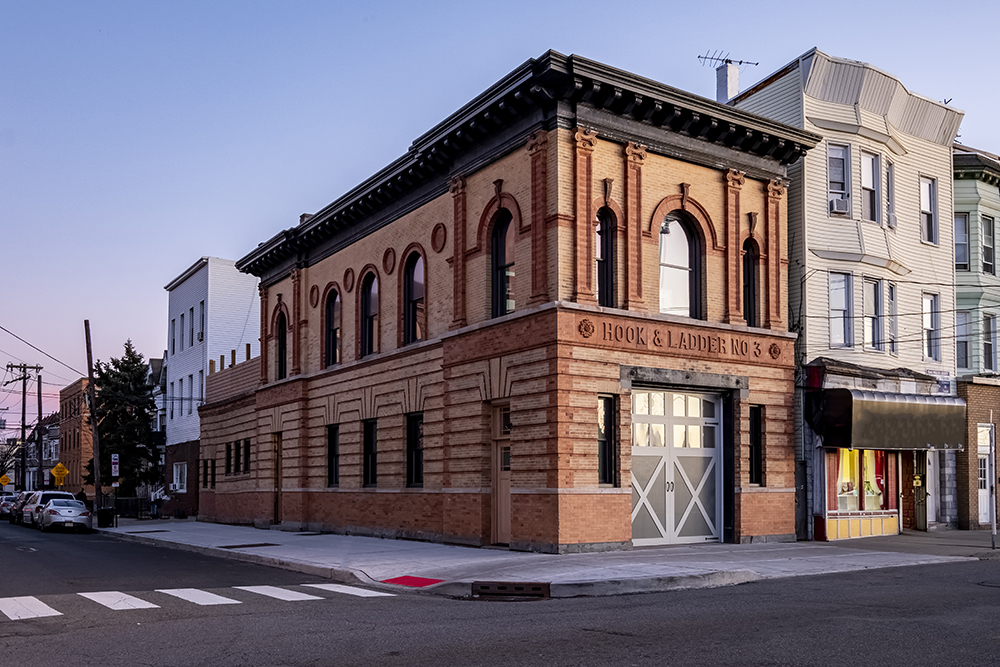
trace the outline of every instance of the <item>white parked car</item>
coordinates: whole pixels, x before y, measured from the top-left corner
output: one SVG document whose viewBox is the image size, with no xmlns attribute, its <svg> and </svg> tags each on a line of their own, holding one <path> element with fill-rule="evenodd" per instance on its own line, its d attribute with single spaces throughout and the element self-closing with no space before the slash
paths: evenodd
<svg viewBox="0 0 1000 667">
<path fill-rule="evenodd" d="M 42 507 L 51 500 L 56 499 L 62 499 L 75 500 L 75 497 L 70 492 L 52 491 L 35 491 L 29 498 L 22 508 L 22 525 L 38 527 L 38 515 Z"/>
<path fill-rule="evenodd" d="M 37 527 L 43 531 L 55 527 L 60 527 L 70 530 L 81 528 L 88 533 L 92 527 L 92 515 L 85 505 L 79 500 L 58 498 L 51 500 L 43 506 L 38 514 Z"/>
</svg>

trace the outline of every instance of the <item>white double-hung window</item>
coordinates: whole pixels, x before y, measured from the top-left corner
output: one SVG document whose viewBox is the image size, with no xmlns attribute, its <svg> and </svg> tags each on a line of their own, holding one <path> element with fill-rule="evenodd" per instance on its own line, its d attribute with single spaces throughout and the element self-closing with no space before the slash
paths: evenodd
<svg viewBox="0 0 1000 667">
<path fill-rule="evenodd" d="M 924 293 L 922 300 L 922 345 L 924 358 L 937 361 L 941 361 L 940 346 L 940 295 Z"/>
<path fill-rule="evenodd" d="M 851 211 L 850 200 L 850 150 L 848 145 L 828 144 L 828 188 L 829 210 L 831 214 L 849 215 Z"/>
<path fill-rule="evenodd" d="M 879 195 L 880 171 L 879 156 L 871 153 L 861 152 L 861 189 L 862 219 L 874 222 L 880 222 L 879 217 L 880 210 Z"/>
<path fill-rule="evenodd" d="M 969 216 L 965 213 L 955 213 L 954 237 L 955 249 L 955 265 L 956 271 L 968 271 L 970 268 L 969 224 Z"/>
<path fill-rule="evenodd" d="M 884 338 L 882 330 L 883 323 L 882 280 L 865 279 L 863 292 L 864 304 L 864 346 L 869 349 L 878 350 L 884 350 Z"/>
<path fill-rule="evenodd" d="M 985 371 L 995 372 L 997 368 L 996 359 L 996 316 L 991 314 L 983 314 L 983 347 L 984 365 L 983 367 Z"/>
<path fill-rule="evenodd" d="M 969 358 L 970 345 L 969 336 L 969 325 L 972 314 L 968 311 L 956 311 L 956 364 L 958 368 L 965 369 L 969 368 L 970 359 Z"/>
<path fill-rule="evenodd" d="M 898 354 L 898 347 L 897 343 L 898 337 L 897 304 L 898 299 L 897 286 L 890 282 L 887 286 L 888 337 L 888 350 L 890 354 L 894 355 Z"/>
<path fill-rule="evenodd" d="M 852 289 L 851 274 L 831 272 L 829 293 L 830 313 L 829 317 L 830 327 L 830 347 L 853 347 Z"/>
<path fill-rule="evenodd" d="M 996 270 L 995 263 L 995 242 L 994 233 L 995 231 L 994 218 L 989 216 L 982 216 L 982 264 L 984 273 L 995 274 Z"/>
<path fill-rule="evenodd" d="M 921 240 L 934 244 L 938 244 L 937 211 L 937 197 L 936 178 L 920 177 L 920 212 Z"/>
</svg>

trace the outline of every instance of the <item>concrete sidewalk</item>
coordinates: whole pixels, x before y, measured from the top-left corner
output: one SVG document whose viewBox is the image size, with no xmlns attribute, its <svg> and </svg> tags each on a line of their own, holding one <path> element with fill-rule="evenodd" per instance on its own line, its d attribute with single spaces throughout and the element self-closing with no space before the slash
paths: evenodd
<svg viewBox="0 0 1000 667">
<path fill-rule="evenodd" d="M 471 597 L 473 582 L 548 582 L 552 597 L 596 596 L 730 585 L 766 579 L 970 560 L 989 556 L 990 536 L 985 532 L 947 531 L 853 541 L 849 544 L 808 542 L 740 545 L 722 544 L 638 548 L 631 551 L 554 555 L 471 548 L 413 541 L 274 530 L 183 520 L 155 520 L 141 521 L 121 519 L 118 527 L 98 530 L 118 538 L 195 551 L 317 575 L 346 583 L 359 583 L 386 590 L 404 590 L 397 578 L 426 592 L 458 597 Z"/>
</svg>

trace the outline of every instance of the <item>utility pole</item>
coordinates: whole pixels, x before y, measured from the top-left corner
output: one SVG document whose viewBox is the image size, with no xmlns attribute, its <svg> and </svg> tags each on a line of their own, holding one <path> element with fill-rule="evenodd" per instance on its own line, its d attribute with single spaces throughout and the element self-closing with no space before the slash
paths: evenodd
<svg viewBox="0 0 1000 667">
<path fill-rule="evenodd" d="M 95 493 L 94 506 L 94 515 L 103 508 L 100 472 L 99 441 L 98 425 L 95 413 L 96 403 L 96 393 L 89 320 L 84 320 L 85 329 L 88 369 L 88 384 L 87 388 L 92 435 L 92 449 Z"/>
<path fill-rule="evenodd" d="M 5 385 L 18 381 L 22 381 L 22 405 L 20 448 L 20 487 L 22 491 L 27 491 L 27 455 L 26 430 L 26 405 L 28 370 L 42 371 L 42 366 L 29 366 L 25 364 L 18 364 L 8 363 L 7 371 L 19 370 L 22 375 L 8 381 Z M 39 423 L 41 419 L 41 385 L 39 379 Z M 41 459 L 38 464 L 41 465 Z"/>
<path fill-rule="evenodd" d="M 43 445 L 42 432 L 42 381 L 39 367 L 37 378 L 37 398 L 38 416 L 36 426 L 38 465 L 38 481 L 37 488 L 41 488 L 44 486 L 42 473 L 43 463 L 43 456 L 42 449 Z"/>
</svg>

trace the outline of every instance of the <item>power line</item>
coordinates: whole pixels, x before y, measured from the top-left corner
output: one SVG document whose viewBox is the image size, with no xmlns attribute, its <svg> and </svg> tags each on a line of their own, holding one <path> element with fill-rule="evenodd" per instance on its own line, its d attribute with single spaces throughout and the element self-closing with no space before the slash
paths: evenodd
<svg viewBox="0 0 1000 667">
<path fill-rule="evenodd" d="M 2 330 L 28 346 L 77 374 L 82 376 L 84 374 L 44 351 L 4 327 L 0 324 L 0 330 Z"/>
</svg>

